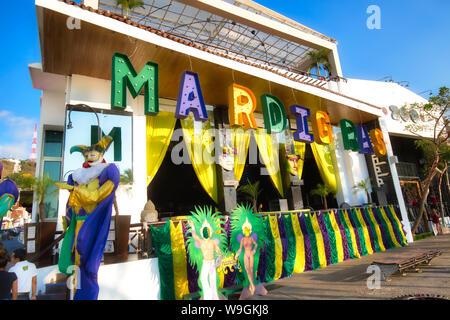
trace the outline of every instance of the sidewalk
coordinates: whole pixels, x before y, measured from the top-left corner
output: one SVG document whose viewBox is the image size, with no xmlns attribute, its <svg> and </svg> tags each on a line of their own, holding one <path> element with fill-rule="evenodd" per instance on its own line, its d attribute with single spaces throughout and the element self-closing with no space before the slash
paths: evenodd
<svg viewBox="0 0 450 320">
<path fill-rule="evenodd" d="M 289 278 L 279 280 L 266 285 L 269 293 L 266 297 L 255 296 L 253 300 L 280 300 L 319 299 L 389 299 L 405 295 L 420 294 L 428 294 L 446 296 L 450 298 L 450 235 L 443 235 L 429 238 L 415 242 L 407 247 L 392 249 L 357 259 L 349 260 L 317 270 L 294 275 Z M 392 275 L 389 282 L 381 281 L 381 289 L 371 290 L 367 288 L 366 280 L 372 274 L 366 273 L 367 268 L 374 260 L 392 256 L 399 252 L 405 252 L 412 249 L 438 249 L 442 250 L 442 255 L 433 259 L 430 265 L 420 265 L 421 273 L 408 272 L 406 276 L 399 274 Z"/>
</svg>

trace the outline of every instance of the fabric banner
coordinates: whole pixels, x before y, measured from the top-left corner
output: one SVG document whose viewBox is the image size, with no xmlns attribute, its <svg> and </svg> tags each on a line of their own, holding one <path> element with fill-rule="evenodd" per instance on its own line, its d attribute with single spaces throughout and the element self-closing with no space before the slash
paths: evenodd
<svg viewBox="0 0 450 320">
<path fill-rule="evenodd" d="M 333 147 L 330 145 L 323 145 L 315 143 L 311 143 L 310 145 L 319 170 L 320 175 L 325 184 L 329 188 L 332 193 L 336 194 L 338 189 L 337 184 L 336 174 L 332 159 L 332 152 L 335 152 L 329 149 Z"/>
<path fill-rule="evenodd" d="M 146 138 L 147 152 L 146 150 L 147 158 L 147 185 L 150 184 L 158 171 L 161 165 L 169 146 L 174 128 L 177 120 L 171 112 L 160 111 L 156 116 L 146 116 Z"/>
<path fill-rule="evenodd" d="M 240 128 L 231 128 L 231 139 L 233 146 L 236 150 L 236 154 L 234 156 L 234 172 L 235 180 L 240 181 L 245 167 L 249 147 L 251 131 L 249 130 L 244 130 Z"/>
<path fill-rule="evenodd" d="M 338 263 L 351 258 L 355 259 L 391 248 L 408 245 L 400 222 L 393 206 L 386 207 L 370 207 L 332 210 L 320 212 L 292 212 L 270 213 L 264 217 L 265 231 L 267 240 L 260 251 L 257 279 L 267 283 L 299 273 L 326 267 L 327 265 Z M 160 272 L 161 294 L 161 299 L 182 299 L 184 295 L 198 292 L 198 272 L 192 269 L 189 262 L 189 255 L 186 249 L 186 242 L 190 235 L 187 231 L 186 220 L 177 224 L 169 220 L 163 227 L 151 229 L 155 251 L 158 257 L 158 264 Z M 220 288 L 226 288 L 241 284 L 244 278 L 241 270 L 235 270 L 225 273 L 219 273 L 220 283 Z M 231 239 L 230 223 L 224 217 L 223 224 L 229 244 Z"/>
<path fill-rule="evenodd" d="M 199 181 L 206 192 L 218 204 L 218 192 L 217 185 L 216 168 L 214 154 L 214 131 L 210 121 L 201 122 L 195 121 L 191 113 L 191 115 L 185 119 L 180 120 L 183 131 L 184 138 L 193 167 Z"/>
<path fill-rule="evenodd" d="M 279 145 L 276 143 L 272 143 L 272 136 L 263 129 L 257 129 L 255 132 L 255 136 L 258 147 L 259 152 L 274 185 L 278 191 L 281 196 L 284 197 L 283 185 L 282 180 L 279 159 L 279 151 L 277 147 Z"/>
</svg>

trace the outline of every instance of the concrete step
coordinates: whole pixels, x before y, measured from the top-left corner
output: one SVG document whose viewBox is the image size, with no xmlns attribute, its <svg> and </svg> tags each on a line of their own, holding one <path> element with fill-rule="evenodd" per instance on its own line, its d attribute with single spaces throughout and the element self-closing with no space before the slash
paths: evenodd
<svg viewBox="0 0 450 320">
<path fill-rule="evenodd" d="M 46 284 L 45 288 L 46 286 L 45 294 L 65 294 L 67 290 L 67 285 L 64 281 L 64 283 L 54 283 Z"/>
<path fill-rule="evenodd" d="M 68 300 L 66 299 L 66 295 L 65 293 L 63 294 L 58 293 L 56 294 L 42 294 L 37 296 L 37 300 Z"/>
</svg>

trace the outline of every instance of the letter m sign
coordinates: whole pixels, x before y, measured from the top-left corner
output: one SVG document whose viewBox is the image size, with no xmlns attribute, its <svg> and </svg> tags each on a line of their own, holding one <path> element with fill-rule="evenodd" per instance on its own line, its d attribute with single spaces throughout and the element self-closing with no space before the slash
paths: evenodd
<svg viewBox="0 0 450 320">
<path fill-rule="evenodd" d="M 156 115 L 159 111 L 158 78 L 158 65 L 155 63 L 148 62 L 138 75 L 127 56 L 119 53 L 114 53 L 112 60 L 111 107 L 114 108 L 122 109 L 126 108 L 127 102 L 127 87 L 134 99 L 144 90 L 145 104 L 145 115 Z"/>
</svg>

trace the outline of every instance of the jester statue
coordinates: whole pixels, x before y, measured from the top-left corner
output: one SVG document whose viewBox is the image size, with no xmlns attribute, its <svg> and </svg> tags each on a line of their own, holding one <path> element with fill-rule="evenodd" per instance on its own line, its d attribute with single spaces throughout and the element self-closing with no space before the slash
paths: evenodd
<svg viewBox="0 0 450 320">
<path fill-rule="evenodd" d="M 18 189 L 16 185 L 13 180 L 7 179 L 2 179 L 3 164 L 4 163 L 0 162 L 0 230 L 1 230 L 3 218 L 11 208 L 18 200 L 19 193 Z"/>
<path fill-rule="evenodd" d="M 262 216 L 254 213 L 251 206 L 238 205 L 231 213 L 231 244 L 232 250 L 236 252 L 236 256 L 244 270 L 244 277 L 243 290 L 240 297 L 241 300 L 251 297 L 255 294 L 262 295 L 266 295 L 267 291 L 256 277 L 258 268 L 260 252 L 260 248 L 264 246 L 265 240 L 265 235 L 264 224 Z"/>
<path fill-rule="evenodd" d="M 216 259 L 219 258 L 226 249 L 226 233 L 221 224 L 219 213 L 213 213 L 211 207 L 203 207 L 205 208 L 196 207 L 194 212 L 191 212 L 192 216 L 188 220 L 188 227 L 187 232 L 192 234 L 187 241 L 187 247 L 189 255 L 189 261 L 193 268 L 199 270 L 199 284 L 201 300 L 216 300 L 223 299 L 223 297 L 219 297 L 218 286 L 220 279 L 217 274 L 216 263 Z"/>
<path fill-rule="evenodd" d="M 106 136 L 93 146 L 78 145 L 71 148 L 69 153 L 79 152 L 83 154 L 85 161 L 82 167 L 74 171 L 68 178 L 67 184 L 56 183 L 60 188 L 69 190 L 70 194 L 63 223 L 65 234 L 61 249 L 59 261 L 59 271 L 68 275 L 74 275 L 75 282 L 74 286 L 75 290 L 74 300 L 94 300 L 98 298 L 99 288 L 97 280 L 97 275 L 109 232 L 113 203 L 116 189 L 120 179 L 120 174 L 117 167 L 113 164 L 107 164 L 103 158 L 112 141 L 112 137 Z"/>
</svg>

